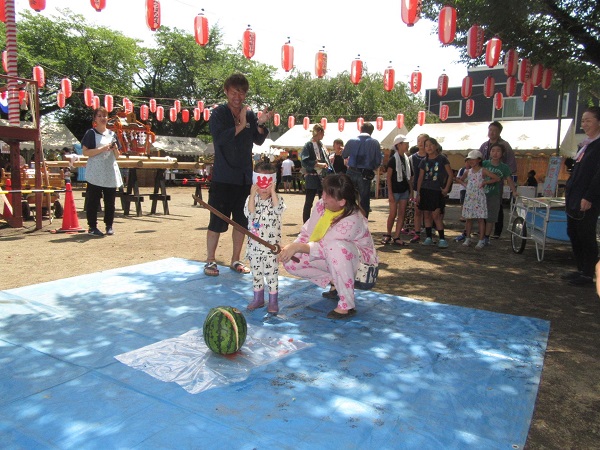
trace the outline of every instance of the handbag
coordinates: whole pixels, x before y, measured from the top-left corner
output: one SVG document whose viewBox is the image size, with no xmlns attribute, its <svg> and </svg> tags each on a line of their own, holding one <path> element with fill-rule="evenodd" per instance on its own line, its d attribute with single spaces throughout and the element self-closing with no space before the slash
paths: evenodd
<svg viewBox="0 0 600 450">
<path fill-rule="evenodd" d="M 378 265 L 370 265 L 360 262 L 355 278 L 354 288 L 362 290 L 368 290 L 372 289 L 375 285 L 378 274 Z"/>
<path fill-rule="evenodd" d="M 363 180 L 368 181 L 372 181 L 375 177 L 375 171 L 370 169 L 361 169 L 361 172 Z"/>
</svg>

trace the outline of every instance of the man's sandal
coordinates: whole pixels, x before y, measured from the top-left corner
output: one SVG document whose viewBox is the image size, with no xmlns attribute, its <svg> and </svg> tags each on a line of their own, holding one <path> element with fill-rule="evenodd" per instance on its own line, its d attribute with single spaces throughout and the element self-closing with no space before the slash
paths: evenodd
<svg viewBox="0 0 600 450">
<path fill-rule="evenodd" d="M 401 237 L 397 237 L 393 239 L 393 244 L 397 246 L 406 246 L 407 244 L 406 242 L 401 239 Z"/>
<path fill-rule="evenodd" d="M 204 274 L 207 276 L 218 276 L 219 274 L 219 270 L 217 265 L 214 261 L 212 262 L 208 262 L 204 267 Z"/>
<path fill-rule="evenodd" d="M 246 266 L 240 261 L 235 261 L 230 267 L 230 269 L 238 273 L 242 274 L 246 274 L 250 273 L 250 269 Z"/>
</svg>

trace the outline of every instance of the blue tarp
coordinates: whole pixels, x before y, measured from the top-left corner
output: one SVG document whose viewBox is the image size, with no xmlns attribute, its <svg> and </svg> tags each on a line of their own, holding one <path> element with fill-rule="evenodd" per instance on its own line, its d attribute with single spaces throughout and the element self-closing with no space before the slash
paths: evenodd
<svg viewBox="0 0 600 450">
<path fill-rule="evenodd" d="M 200 328 L 210 307 L 229 304 L 243 310 L 252 297 L 252 279 L 222 267 L 218 278 L 204 276 L 203 263 L 174 258 L 0 292 L 0 440 L 3 448 L 58 448 L 65 449 L 150 448 L 311 449 L 321 448 L 368 449 L 477 449 L 524 448 L 543 364 L 549 326 L 546 321 L 420 301 L 373 292 L 357 292 L 357 315 L 348 321 L 333 321 L 324 317 L 336 304 L 321 297 L 319 288 L 302 280 L 280 277 L 280 317 L 264 319 L 264 310 L 244 313 L 251 327 L 309 344 L 301 350 L 251 370 L 246 378 L 193 395 L 175 383 L 163 382 L 117 361 L 114 357 Z"/>
</svg>

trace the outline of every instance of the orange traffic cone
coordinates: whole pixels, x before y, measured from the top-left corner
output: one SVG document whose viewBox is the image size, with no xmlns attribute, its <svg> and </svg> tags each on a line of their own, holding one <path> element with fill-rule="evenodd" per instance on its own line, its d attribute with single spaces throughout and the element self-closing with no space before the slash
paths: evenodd
<svg viewBox="0 0 600 450">
<path fill-rule="evenodd" d="M 2 217 L 7 221 L 13 217 L 12 196 L 13 194 L 9 193 L 4 195 L 4 207 Z M 5 191 L 10 191 L 12 187 L 12 183 L 10 179 L 6 179 L 5 186 Z"/>
<path fill-rule="evenodd" d="M 64 208 L 62 226 L 60 229 L 53 231 L 59 233 L 74 233 L 85 232 L 85 229 L 81 228 L 79 224 L 76 207 L 75 205 L 71 183 L 66 183 L 66 187 Z"/>
</svg>

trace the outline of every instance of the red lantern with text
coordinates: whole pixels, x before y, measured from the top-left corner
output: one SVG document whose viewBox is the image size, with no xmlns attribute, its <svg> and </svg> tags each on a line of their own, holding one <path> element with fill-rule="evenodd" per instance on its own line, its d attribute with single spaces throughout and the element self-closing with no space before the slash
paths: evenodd
<svg viewBox="0 0 600 450">
<path fill-rule="evenodd" d="M 37 65 L 33 68 L 33 79 L 37 82 L 38 88 L 40 88 L 44 87 L 45 83 L 45 74 L 44 70 L 41 66 Z"/>
<path fill-rule="evenodd" d="M 104 98 L 104 105 L 106 109 L 109 113 L 112 112 L 113 108 L 113 96 L 109 94 L 106 94 Z"/>
<path fill-rule="evenodd" d="M 174 107 L 176 110 L 178 114 L 181 110 L 181 101 L 179 100 L 174 100 L 173 108 Z"/>
<path fill-rule="evenodd" d="M 544 68 L 543 65 L 538 63 L 533 66 L 531 70 L 531 79 L 534 86 L 538 86 L 540 85 L 542 81 L 543 73 Z"/>
<path fill-rule="evenodd" d="M 208 19 L 204 15 L 202 11 L 201 13 L 196 16 L 194 20 L 194 24 L 195 38 L 196 42 L 201 46 L 206 46 L 209 40 L 209 30 Z"/>
<path fill-rule="evenodd" d="M 280 125 L 281 117 L 279 113 L 275 113 L 273 117 L 273 120 L 274 126 L 278 126 Z"/>
<path fill-rule="evenodd" d="M 190 114 L 188 109 L 183 109 L 181 112 L 181 114 L 182 122 L 187 123 L 188 123 L 190 118 Z"/>
<path fill-rule="evenodd" d="M 98 109 L 100 105 L 100 101 L 98 96 L 95 95 L 92 100 L 92 107 L 94 110 Z"/>
<path fill-rule="evenodd" d="M 87 107 L 92 107 L 93 100 L 94 94 L 92 89 L 88 88 L 87 88 L 85 89 L 84 90 L 84 102 Z"/>
<path fill-rule="evenodd" d="M 390 66 L 388 66 L 385 70 L 383 79 L 384 89 L 389 92 L 393 90 L 395 83 L 395 70 Z"/>
<path fill-rule="evenodd" d="M 553 70 L 549 68 L 544 68 L 544 70 L 542 76 L 542 80 L 541 84 L 542 88 L 546 90 L 550 88 L 552 83 L 553 74 Z"/>
<path fill-rule="evenodd" d="M 28 102 L 25 90 L 19 90 L 18 95 L 19 106 L 20 105 L 27 105 Z"/>
<path fill-rule="evenodd" d="M 461 94 L 463 98 L 469 98 L 472 94 L 472 90 L 473 82 L 472 77 L 466 75 L 463 79 L 461 89 Z"/>
<path fill-rule="evenodd" d="M 420 17 L 421 5 L 421 0 L 401 0 L 401 16 L 402 20 L 408 27 L 412 27 L 418 21 Z"/>
<path fill-rule="evenodd" d="M 482 27 L 475 24 L 470 27 L 467 34 L 467 53 L 469 57 L 473 59 L 477 58 L 482 55 L 483 51 L 484 39 L 484 31 Z"/>
<path fill-rule="evenodd" d="M 210 118 L 211 113 L 210 109 L 206 108 L 205 108 L 203 112 L 203 117 L 204 121 L 208 122 Z"/>
<path fill-rule="evenodd" d="M 316 54 L 315 59 L 315 73 L 318 78 L 323 78 L 327 71 L 327 54 L 323 48 Z"/>
<path fill-rule="evenodd" d="M 124 112 L 127 114 L 133 112 L 133 102 L 131 102 L 128 98 L 124 98 L 122 104 L 123 104 Z"/>
<path fill-rule="evenodd" d="M 426 112 L 424 111 L 419 111 L 418 114 L 418 124 L 421 126 L 425 124 L 426 116 Z"/>
<path fill-rule="evenodd" d="M 518 80 L 519 82 L 523 83 L 531 77 L 531 64 L 529 59 L 525 58 L 524 58 L 520 61 L 518 69 Z"/>
<path fill-rule="evenodd" d="M 404 114 L 400 114 L 402 113 L 398 114 L 397 113 L 396 121 L 396 125 L 398 129 L 402 129 L 404 125 Z"/>
<path fill-rule="evenodd" d="M 338 121 L 338 128 L 339 132 L 343 132 L 343 131 L 345 127 L 345 119 L 341 118 L 339 118 Z"/>
<path fill-rule="evenodd" d="M 521 91 L 521 97 L 524 102 L 528 101 L 528 100 L 531 96 L 533 93 L 534 87 L 531 78 L 524 83 L 522 84 Z"/>
<path fill-rule="evenodd" d="M 146 20 L 147 24 L 151 31 L 156 31 L 160 28 L 161 22 L 161 13 L 160 4 L 159 0 L 146 0 Z"/>
<path fill-rule="evenodd" d="M 438 21 L 438 34 L 440 42 L 445 45 L 450 44 L 454 40 L 456 32 L 456 9 L 450 6 L 444 6 L 440 11 Z"/>
<path fill-rule="evenodd" d="M 438 79 L 437 92 L 438 96 L 442 97 L 446 95 L 448 91 L 448 76 L 445 74 L 441 74 Z"/>
<path fill-rule="evenodd" d="M 501 51 L 502 45 L 502 41 L 498 37 L 494 37 L 488 41 L 486 48 L 486 56 L 485 61 L 487 66 L 491 68 L 495 67 L 498 63 Z"/>
<path fill-rule="evenodd" d="M 383 129 L 383 121 L 384 123 L 383 117 L 379 116 L 376 119 L 376 128 L 379 132 L 380 131 Z"/>
<path fill-rule="evenodd" d="M 281 51 L 281 60 L 282 68 L 287 72 L 292 70 L 294 62 L 294 48 L 291 44 L 288 37 L 288 42 L 283 45 Z"/>
<path fill-rule="evenodd" d="M 507 78 L 506 83 L 506 95 L 509 97 L 514 97 L 516 93 L 517 84 L 517 80 L 516 77 L 512 76 Z"/>
<path fill-rule="evenodd" d="M 5 49 L 2 53 L 2 64 L 4 71 L 4 72 L 8 73 L 8 53 Z"/>
<path fill-rule="evenodd" d="M 444 104 L 440 106 L 440 114 L 439 116 L 441 121 L 446 121 L 448 117 L 449 113 L 449 106 L 446 104 Z"/>
<path fill-rule="evenodd" d="M 363 63 L 361 59 L 359 54 L 358 57 L 352 62 L 351 67 L 350 78 L 352 83 L 356 85 L 359 84 L 360 81 L 362 77 Z"/>
<path fill-rule="evenodd" d="M 505 53 L 504 60 L 504 73 L 509 77 L 516 75 L 517 71 L 518 63 L 518 53 L 515 49 L 510 49 Z"/>
<path fill-rule="evenodd" d="M 200 108 L 196 107 L 195 109 L 194 107 L 194 119 L 195 121 L 199 121 L 201 119 L 202 115 L 202 110 L 201 112 Z"/>
<path fill-rule="evenodd" d="M 157 103 L 156 99 L 153 98 L 149 100 L 149 108 L 152 113 L 155 113 L 157 108 Z"/>
<path fill-rule="evenodd" d="M 37 12 L 39 12 L 45 9 L 46 5 L 46 1 L 44 0 L 29 0 L 30 7 L 36 11 Z"/>
<path fill-rule="evenodd" d="M 361 129 L 364 124 L 364 118 L 360 117 L 358 117 L 356 122 L 357 124 L 357 128 L 360 132 L 361 130 Z"/>
<path fill-rule="evenodd" d="M 149 118 L 149 109 L 148 105 L 144 104 L 143 103 L 140 107 L 140 119 L 144 121 L 147 121 Z"/>
<path fill-rule="evenodd" d="M 489 98 L 493 96 L 495 88 L 495 81 L 494 77 L 491 76 L 487 76 L 484 81 L 484 87 L 483 92 L 485 96 L 485 97 Z"/>
<path fill-rule="evenodd" d="M 248 28 L 245 31 L 243 35 L 243 43 L 242 47 L 244 56 L 248 59 L 250 59 L 254 56 L 255 50 L 256 38 L 255 31 L 254 33 L 248 24 Z"/>
<path fill-rule="evenodd" d="M 501 92 L 497 92 L 494 96 L 494 103 L 495 109 L 499 110 L 503 108 L 503 102 L 504 100 L 503 95 Z"/>
<path fill-rule="evenodd" d="M 157 120 L 162 122 L 164 119 L 164 107 L 162 106 L 157 106 L 156 111 L 156 118 Z"/>
<path fill-rule="evenodd" d="M 471 98 L 470 98 L 466 100 L 465 107 L 465 111 L 467 116 L 472 116 L 474 112 L 474 108 L 475 104 L 473 99 Z"/>
<path fill-rule="evenodd" d="M 57 93 L 57 104 L 60 108 L 64 108 L 64 107 L 66 103 L 66 97 L 63 91 L 61 90 L 60 89 Z"/>
<path fill-rule="evenodd" d="M 328 121 L 327 122 L 327 118 L 322 118 L 320 122 L 322 127 L 323 127 L 324 130 L 326 130 Z"/>
<path fill-rule="evenodd" d="M 422 74 L 420 71 L 416 70 L 411 74 L 410 85 L 410 89 L 413 94 L 417 94 L 421 89 L 422 78 Z"/>
<path fill-rule="evenodd" d="M 71 80 L 67 78 L 63 78 L 61 81 L 61 89 L 63 92 L 65 96 L 65 98 L 70 98 L 72 94 L 72 84 Z"/>
<path fill-rule="evenodd" d="M 288 118 L 288 128 L 290 129 L 294 127 L 295 125 L 295 117 L 290 115 Z"/>
<path fill-rule="evenodd" d="M 200 109 L 201 113 L 204 109 L 204 101 L 201 100 L 197 102 L 197 106 L 199 110 Z"/>
<path fill-rule="evenodd" d="M 106 4 L 106 0 L 90 0 L 91 6 L 98 12 L 100 12 L 105 8 Z"/>
<path fill-rule="evenodd" d="M 310 121 L 309 117 L 304 117 L 303 120 L 303 128 L 307 131 L 310 125 Z"/>
</svg>

